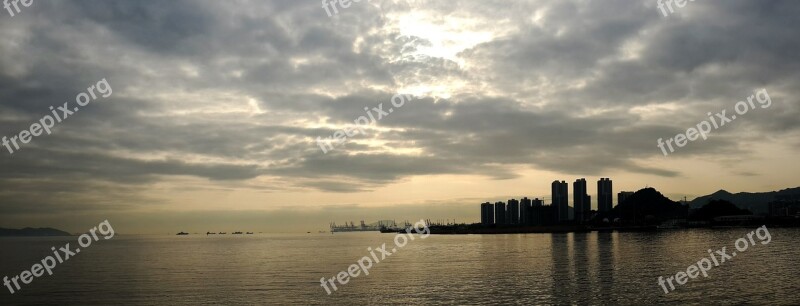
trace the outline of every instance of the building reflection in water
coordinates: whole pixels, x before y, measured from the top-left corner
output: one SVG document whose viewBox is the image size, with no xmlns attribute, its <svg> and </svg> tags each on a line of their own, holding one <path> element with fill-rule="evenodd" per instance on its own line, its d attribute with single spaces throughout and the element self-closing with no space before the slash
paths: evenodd
<svg viewBox="0 0 800 306">
<path fill-rule="evenodd" d="M 551 238 L 552 274 L 551 290 L 552 304 L 598 304 L 613 303 L 614 299 L 612 295 L 616 262 L 616 249 L 617 233 L 599 232 L 585 233 L 552 234 Z"/>
</svg>

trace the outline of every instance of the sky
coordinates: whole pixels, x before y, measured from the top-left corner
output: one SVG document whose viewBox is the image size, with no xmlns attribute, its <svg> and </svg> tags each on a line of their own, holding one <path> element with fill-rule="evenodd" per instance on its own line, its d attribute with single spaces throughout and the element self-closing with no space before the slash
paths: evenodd
<svg viewBox="0 0 800 306">
<path fill-rule="evenodd" d="M 158 233 L 228 231 L 297 232 L 326 230 L 329 222 L 427 219 L 478 222 L 480 202 L 526 197 L 548 199 L 552 180 L 566 180 L 586 177 L 596 210 L 596 180 L 610 176 L 615 192 L 654 187 L 674 200 L 705 195 L 718 190 L 760 192 L 800 186 L 797 152 L 800 147 L 800 46 L 799 1 L 703 0 L 661 11 L 655 1 L 604 0 L 502 1 L 363 0 L 330 15 L 318 0 L 232 1 L 36 1 L 18 11 L 0 10 L 0 136 L 12 138 L 50 114 L 63 114 L 58 108 L 106 82 L 110 90 L 52 126 L 52 133 L 38 135 L 15 151 L 0 146 L 0 228 L 53 227 L 81 233 L 107 218 L 119 233 Z M 735 105 L 761 90 L 769 97 L 768 107 L 756 100 L 748 111 L 710 133 L 664 155 L 657 140 L 673 138 L 724 110 L 735 116 Z M 352 136 L 324 153 L 319 142 L 346 128 Z M 376 119 L 359 126 L 354 122 L 369 112 Z"/>
</svg>

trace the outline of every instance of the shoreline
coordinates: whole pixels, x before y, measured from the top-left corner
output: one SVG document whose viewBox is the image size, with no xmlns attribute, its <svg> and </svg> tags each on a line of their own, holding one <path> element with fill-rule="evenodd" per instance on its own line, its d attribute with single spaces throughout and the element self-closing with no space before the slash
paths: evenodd
<svg viewBox="0 0 800 306">
<path fill-rule="evenodd" d="M 717 222 L 706 224 L 690 226 L 680 226 L 660 227 L 656 225 L 641 225 L 605 226 L 565 224 L 561 225 L 533 226 L 484 226 L 479 224 L 441 225 L 435 225 L 429 226 L 431 234 L 444 235 L 468 235 L 472 234 L 483 235 L 512 234 L 549 233 L 577 233 L 600 232 L 653 232 L 675 230 L 700 229 L 749 228 L 755 226 L 767 226 L 771 228 L 796 228 L 800 227 L 800 219 L 794 219 L 790 220 L 782 219 L 776 219 L 774 220 L 760 220 L 763 222 Z M 398 233 L 394 231 L 385 231 L 384 233 Z M 402 230 L 398 232 L 406 232 Z"/>
</svg>

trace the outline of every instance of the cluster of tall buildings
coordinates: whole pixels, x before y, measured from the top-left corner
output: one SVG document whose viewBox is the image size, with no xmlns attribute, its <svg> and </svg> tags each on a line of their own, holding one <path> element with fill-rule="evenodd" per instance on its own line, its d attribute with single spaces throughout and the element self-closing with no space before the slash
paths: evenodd
<svg viewBox="0 0 800 306">
<path fill-rule="evenodd" d="M 592 217 L 591 198 L 588 194 L 586 178 L 579 178 L 573 184 L 573 196 L 572 205 L 574 212 L 574 218 L 569 217 L 569 184 L 564 181 L 555 181 L 551 184 L 552 200 L 552 205 L 544 205 L 544 201 L 537 198 L 531 200 L 526 197 L 521 200 L 511 199 L 506 202 L 497 202 L 493 204 L 488 202 L 481 204 L 481 224 L 486 225 L 549 225 L 572 221 L 579 223 L 589 221 Z M 613 208 L 613 190 L 611 178 L 601 178 L 597 183 L 597 194 L 598 212 L 610 212 Z M 623 202 L 634 192 L 619 192 L 618 197 L 618 204 Z"/>
<path fill-rule="evenodd" d="M 551 205 L 544 205 L 544 201 L 540 199 L 529 199 L 526 197 L 520 200 L 510 199 L 507 204 L 501 201 L 494 204 L 488 202 L 481 204 L 481 223 L 485 225 L 497 224 L 502 225 L 540 225 L 555 224 L 558 219 L 557 210 L 554 210 Z"/>
</svg>

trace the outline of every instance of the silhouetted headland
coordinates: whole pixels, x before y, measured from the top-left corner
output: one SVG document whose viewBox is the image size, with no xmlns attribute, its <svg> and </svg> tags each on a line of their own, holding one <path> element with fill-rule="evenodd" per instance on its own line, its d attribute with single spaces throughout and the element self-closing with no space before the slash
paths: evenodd
<svg viewBox="0 0 800 306">
<path fill-rule="evenodd" d="M 52 228 L 32 228 L 14 229 L 10 229 L 0 228 L 0 237 L 38 237 L 61 236 L 72 236 L 67 232 Z"/>
</svg>

